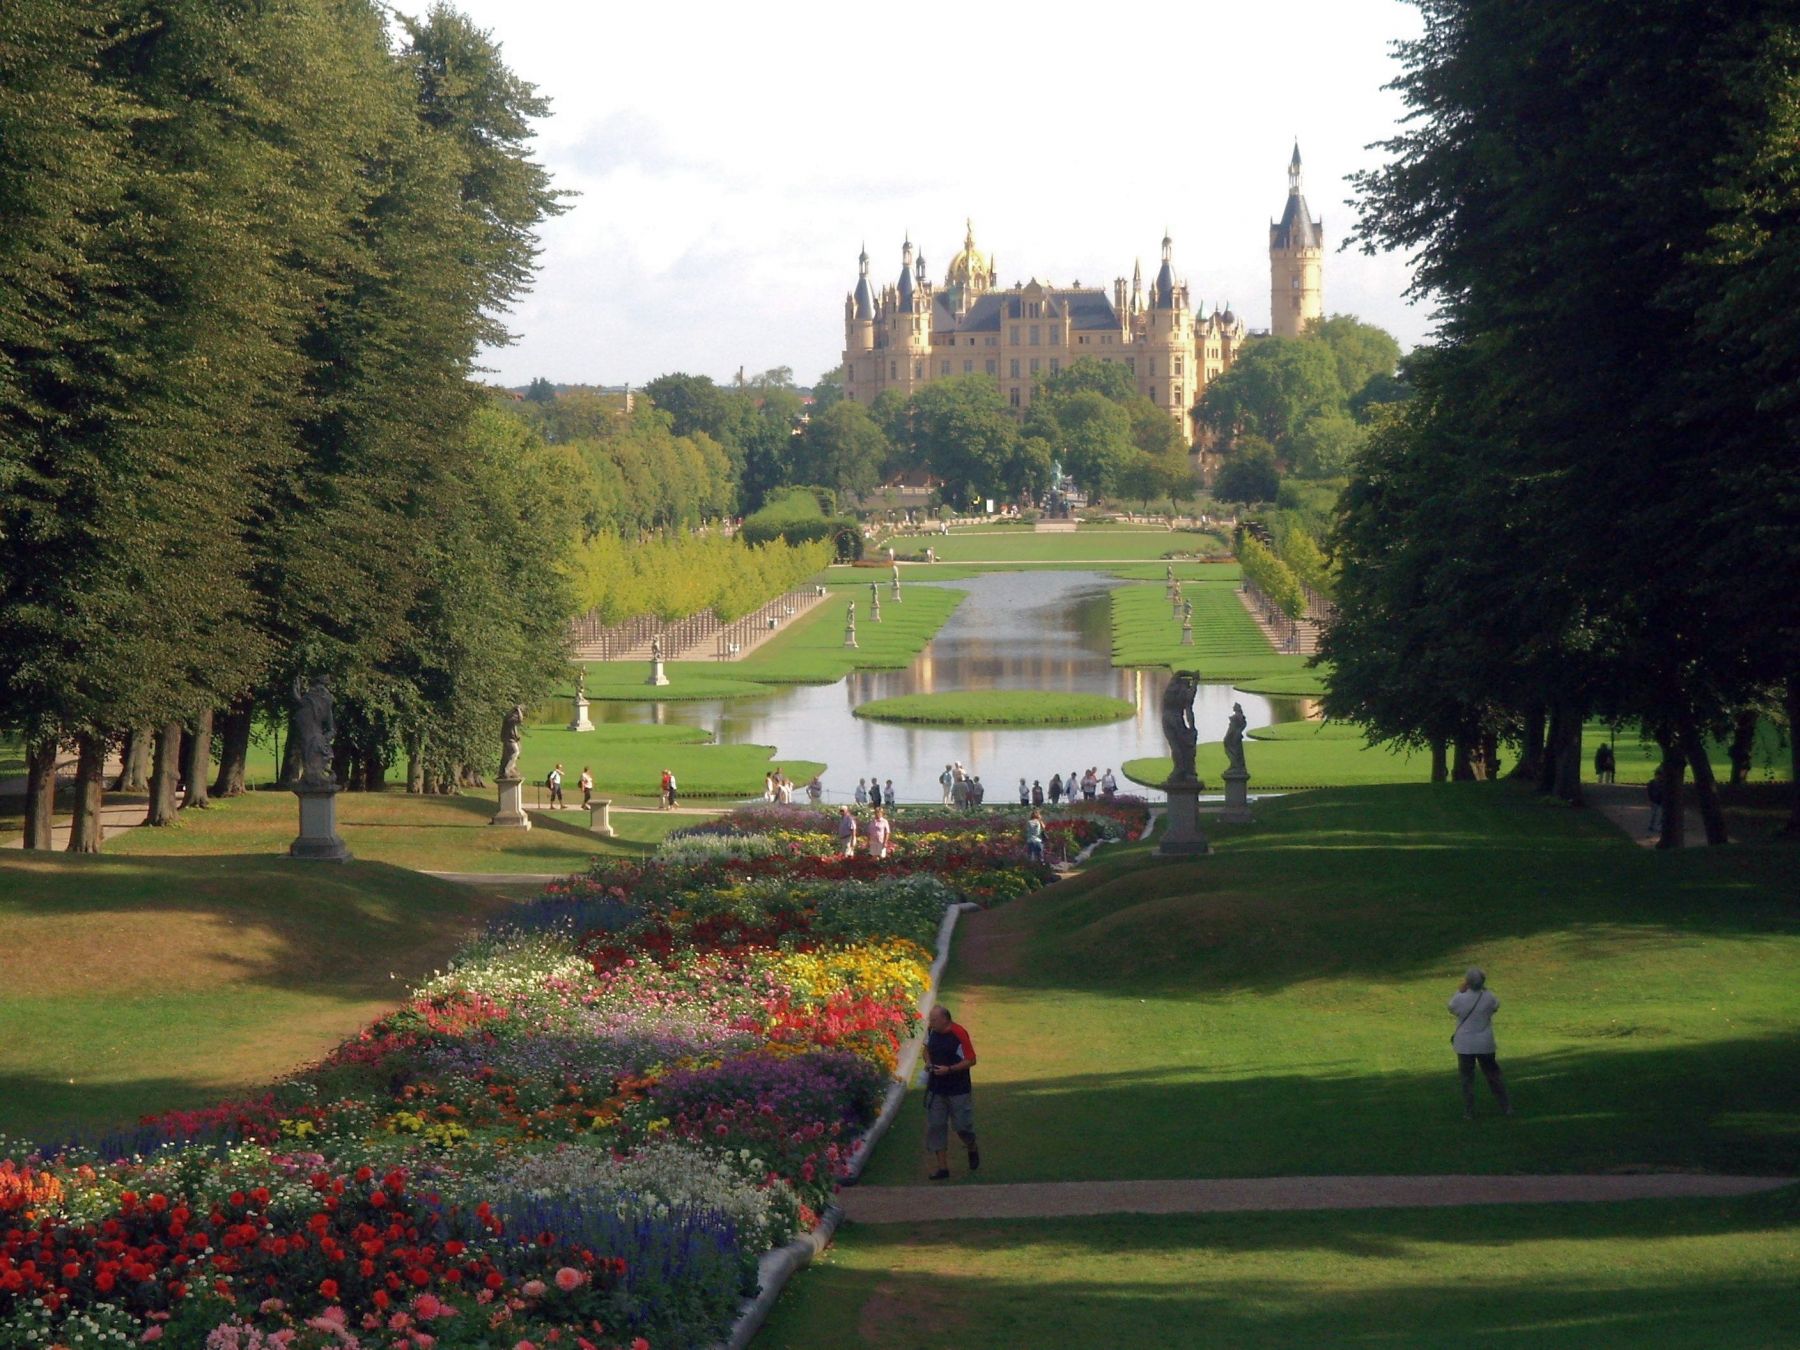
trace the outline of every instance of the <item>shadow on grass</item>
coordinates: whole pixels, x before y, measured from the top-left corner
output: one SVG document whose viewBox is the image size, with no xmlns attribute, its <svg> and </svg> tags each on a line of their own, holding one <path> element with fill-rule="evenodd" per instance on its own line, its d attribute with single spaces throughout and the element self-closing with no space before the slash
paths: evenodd
<svg viewBox="0 0 1800 1350">
<path fill-rule="evenodd" d="M 1799 1191 L 1730 1200 L 1293 1215 L 1145 1216 L 847 1229 L 834 1260 L 801 1276 L 758 1344 L 800 1347 L 831 1325 L 844 1329 L 836 1343 L 870 1346 L 953 1344 L 971 1348 L 1025 1345 L 1292 1346 L 1296 1344 L 1488 1345 L 1574 1347 L 1629 1345 L 1730 1347 L 1790 1344 L 1800 1325 L 1790 1284 Z"/>
<path fill-rule="evenodd" d="M 1800 1043 L 1786 1035 L 1654 1049 L 1600 1047 L 1501 1060 L 1518 1114 L 1502 1119 L 1483 1084 L 1475 1123 L 1463 1120 L 1454 1058 L 1446 1044 L 1442 1071 L 1370 1073 L 1323 1066 L 1279 1073 L 1202 1079 L 1204 1051 L 1191 1063 L 1154 1071 L 1075 1073 L 1047 1079 L 977 1083 L 975 1102 L 983 1144 L 983 1181 L 1359 1174 L 1593 1172 L 1697 1168 L 1720 1173 L 1792 1176 L 1800 1167 Z M 922 1174 L 923 1096 L 915 1091 L 869 1171 L 872 1184 L 907 1184 Z"/>
</svg>

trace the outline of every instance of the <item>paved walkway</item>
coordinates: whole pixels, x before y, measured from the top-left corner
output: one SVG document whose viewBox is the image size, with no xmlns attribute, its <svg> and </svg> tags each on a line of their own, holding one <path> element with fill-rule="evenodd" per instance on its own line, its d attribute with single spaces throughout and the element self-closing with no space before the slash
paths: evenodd
<svg viewBox="0 0 1800 1350">
<path fill-rule="evenodd" d="M 1582 790 L 1585 802 L 1614 824 L 1640 847 L 1655 848 L 1661 835 L 1649 831 L 1650 807 L 1644 786 L 1624 784 L 1584 784 Z M 1683 847 L 1705 845 L 1704 823 L 1699 820 L 1697 810 L 1690 806 L 1683 822 Z"/>
<path fill-rule="evenodd" d="M 1288 634 L 1268 622 L 1246 592 L 1240 587 L 1236 592 L 1241 603 L 1276 652 L 1284 654 L 1295 654 L 1288 642 Z M 1310 617 L 1304 617 L 1297 622 L 1299 637 L 1298 655 L 1316 655 L 1322 628 L 1318 621 Z"/>
<path fill-rule="evenodd" d="M 1463 1206 L 1474 1205 L 1613 1202 L 1638 1199 L 1712 1198 L 1745 1195 L 1793 1184 L 1793 1177 L 1651 1173 L 1639 1174 L 1368 1176 L 1336 1176 L 1235 1179 L 948 1185 L 849 1188 L 837 1196 L 847 1218 L 857 1223 L 884 1224 L 970 1219 L 1041 1218 L 1127 1213 L 1161 1214 Z"/>
<path fill-rule="evenodd" d="M 113 839 L 126 832 L 143 824 L 147 816 L 147 804 L 142 797 L 115 802 L 109 794 L 101 809 L 102 842 Z M 65 814 L 55 818 L 52 828 L 51 848 L 58 851 L 66 849 L 72 826 L 72 817 Z M 23 833 L 9 837 L 0 848 L 23 849 Z"/>
<path fill-rule="evenodd" d="M 544 885 L 564 879 L 568 873 L 493 873 L 426 871 L 426 875 L 459 885 L 475 886 Z"/>
</svg>

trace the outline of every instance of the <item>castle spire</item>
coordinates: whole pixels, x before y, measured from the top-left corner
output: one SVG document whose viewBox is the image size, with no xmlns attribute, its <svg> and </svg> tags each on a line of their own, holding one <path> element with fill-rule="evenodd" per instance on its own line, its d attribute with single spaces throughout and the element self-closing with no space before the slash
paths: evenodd
<svg viewBox="0 0 1800 1350">
<path fill-rule="evenodd" d="M 1288 176 L 1290 195 L 1295 196 L 1299 195 L 1301 191 L 1302 162 L 1300 149 L 1296 138 L 1287 172 Z"/>
</svg>

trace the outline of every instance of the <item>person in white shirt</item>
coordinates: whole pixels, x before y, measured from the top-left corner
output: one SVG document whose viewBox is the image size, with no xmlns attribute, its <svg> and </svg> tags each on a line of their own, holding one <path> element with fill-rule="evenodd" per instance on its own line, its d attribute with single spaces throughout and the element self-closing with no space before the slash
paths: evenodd
<svg viewBox="0 0 1800 1350">
<path fill-rule="evenodd" d="M 1491 1019 L 1500 1006 L 1496 996 L 1486 988 L 1484 971 L 1471 967 L 1447 1005 L 1449 1013 L 1459 1019 L 1451 1041 L 1457 1056 L 1466 1119 L 1474 1120 L 1475 1110 L 1474 1072 L 1479 1065 L 1503 1115 L 1513 1114 L 1508 1091 L 1496 1059 L 1497 1047 Z"/>
</svg>

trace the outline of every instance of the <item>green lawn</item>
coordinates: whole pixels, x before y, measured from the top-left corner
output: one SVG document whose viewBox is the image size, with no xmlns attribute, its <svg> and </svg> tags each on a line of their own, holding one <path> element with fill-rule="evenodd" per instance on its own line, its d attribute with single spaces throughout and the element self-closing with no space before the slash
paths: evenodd
<svg viewBox="0 0 1800 1350">
<path fill-rule="evenodd" d="M 693 823 L 693 817 L 615 812 L 613 822 L 619 837 L 608 840 L 589 833 L 585 812 L 534 813 L 531 831 L 490 828 L 488 823 L 497 805 L 494 793 L 473 791 L 446 797 L 418 797 L 399 792 L 341 794 L 337 797 L 340 833 L 358 860 L 432 871 L 491 873 L 566 873 L 582 869 L 595 853 L 646 853 L 671 827 Z M 173 827 L 134 829 L 106 843 L 107 856 L 284 855 L 297 831 L 297 801 L 290 792 L 274 790 L 218 801 L 203 812 L 184 812 Z M 528 784 L 525 800 L 532 806 L 537 794 Z M 570 797 L 579 801 L 571 777 Z"/>
<path fill-rule="evenodd" d="M 1162 559 L 1176 554 L 1211 556 L 1229 552 L 1229 543 L 1214 533 L 1188 530 L 1170 531 L 1163 527 L 1118 525 L 1082 525 L 1075 531 L 1038 533 L 1024 526 L 982 526 L 954 529 L 949 536 L 904 537 L 890 542 L 902 554 L 921 554 L 929 547 L 943 563 L 982 561 L 1052 563 Z"/>
<path fill-rule="evenodd" d="M 591 662 L 586 664 L 588 697 L 597 700 L 660 701 L 673 697 L 729 697 L 766 692 L 771 684 L 832 683 L 856 669 L 901 669 L 910 664 L 962 600 L 963 592 L 931 586 L 903 585 L 904 601 L 894 605 L 883 586 L 882 623 L 873 623 L 866 589 L 844 600 L 830 599 L 795 619 L 789 628 L 738 661 L 671 661 L 665 667 L 672 684 L 660 689 L 644 686 L 647 662 Z M 858 648 L 843 646 L 847 599 L 857 600 Z"/>
<path fill-rule="evenodd" d="M 1799 1190 L 1737 1200 L 1195 1216 L 1140 1216 L 845 1228 L 828 1254 L 795 1278 L 755 1343 L 773 1350 L 808 1350 L 820 1344 L 890 1350 L 943 1345 L 978 1350 L 1063 1346 L 1268 1347 L 1364 1345 L 1553 1347 L 1648 1346 L 1704 1349 L 1790 1345 L 1800 1338 L 1800 1302 L 1793 1298 L 1793 1273 L 1800 1259 Z"/>
<path fill-rule="evenodd" d="M 303 864 L 272 857 L 151 857 L 40 855 L 0 854 L 0 1081 L 0 1132 L 27 1135 L 128 1122 L 147 1112 L 201 1103 L 257 1086 L 318 1056 L 390 1006 L 409 985 L 445 960 L 471 926 L 507 902 L 500 892 L 458 886 L 382 863 Z"/>
<path fill-rule="evenodd" d="M 890 722 L 958 726 L 995 726 L 1096 725 L 1131 717 L 1136 709 L 1131 701 L 1102 695 L 1032 691 L 961 691 L 892 697 L 865 702 L 854 709 L 855 716 Z"/>
<path fill-rule="evenodd" d="M 1251 683 L 1258 677 L 1302 675 L 1307 657 L 1277 653 L 1241 603 L 1234 580 L 1223 578 L 1213 581 L 1183 584 L 1183 598 L 1193 603 L 1194 646 L 1181 645 L 1182 622 L 1160 584 L 1122 586 L 1112 591 L 1113 663 L 1120 666 L 1162 666 L 1174 669 L 1197 669 L 1206 680 Z"/>
<path fill-rule="evenodd" d="M 1078 879 L 965 921 L 945 990 L 982 1057 L 976 1081 L 987 1181 L 1402 1172 L 1584 1171 L 1637 1166 L 1792 1172 L 1800 1135 L 1800 1040 L 1792 1031 L 1800 940 L 1792 845 L 1766 844 L 1668 854 L 1639 849 L 1603 821 L 1547 803 L 1508 783 L 1344 789 L 1264 802 L 1255 827 L 1208 826 L 1217 852 L 1189 863 L 1156 863 L 1141 845 L 1112 856 Z M 1504 1007 L 1496 1022 L 1519 1116 L 1462 1121 L 1443 1005 L 1467 964 L 1483 964 Z M 912 1182 L 921 1176 L 921 1107 L 915 1093 L 869 1171 L 872 1182 Z"/>
</svg>

